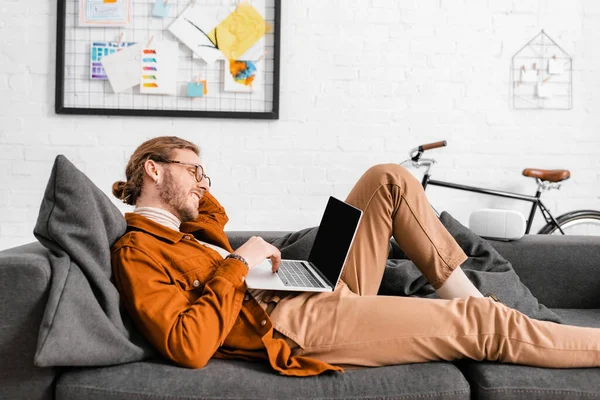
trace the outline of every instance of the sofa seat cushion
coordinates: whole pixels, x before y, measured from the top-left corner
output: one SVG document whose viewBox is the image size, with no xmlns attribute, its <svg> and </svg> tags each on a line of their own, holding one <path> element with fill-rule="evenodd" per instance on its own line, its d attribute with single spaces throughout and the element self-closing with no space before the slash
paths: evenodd
<svg viewBox="0 0 600 400">
<path fill-rule="evenodd" d="M 100 368 L 82 368 L 72 369 L 62 375 L 56 386 L 56 400 L 66 400 L 163 399 L 167 400 L 186 399 L 299 399 L 308 398 L 331 399 L 351 398 L 356 399 L 413 399 L 417 398 L 438 399 L 470 399 L 469 385 L 458 369 L 451 363 L 441 362 L 372 368 L 348 369 L 342 374 L 336 373 L 303 378 L 282 376 L 273 372 L 267 363 L 212 359 L 205 368 L 196 370 L 182 368 L 157 360 L 147 361 Z"/>
<path fill-rule="evenodd" d="M 504 400 L 523 399 L 529 400 L 534 399 L 557 400 L 570 399 L 597 398 L 600 391 L 600 368 L 557 369 L 533 367 L 486 362 L 461 361 L 457 363 L 471 384 L 471 389 L 476 399 Z M 600 327 L 600 309 L 553 309 L 563 320 L 565 324 L 592 327 Z"/>
</svg>

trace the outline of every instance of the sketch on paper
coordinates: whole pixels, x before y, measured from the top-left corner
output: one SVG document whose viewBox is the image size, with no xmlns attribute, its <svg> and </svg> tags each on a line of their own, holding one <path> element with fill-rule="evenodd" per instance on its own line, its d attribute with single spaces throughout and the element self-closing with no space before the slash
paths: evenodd
<svg viewBox="0 0 600 400">
<path fill-rule="evenodd" d="M 264 53 L 265 47 L 264 35 L 271 30 L 271 27 L 254 7 L 246 3 L 242 3 L 236 8 L 221 6 L 188 6 L 171 25 L 168 29 L 183 43 L 192 50 L 194 58 L 203 59 L 207 64 L 211 64 L 218 60 L 232 59 L 249 60 L 256 60 Z"/>
<path fill-rule="evenodd" d="M 131 21 L 131 0 L 116 0 L 108 2 L 103 0 L 79 0 L 79 26 L 123 26 L 128 25 Z"/>
<path fill-rule="evenodd" d="M 207 64 L 211 64 L 220 59 L 224 59 L 223 53 L 219 50 L 217 45 L 210 39 L 206 33 L 211 31 L 220 21 L 228 15 L 229 11 L 224 7 L 197 6 L 189 5 L 168 28 L 181 42 L 191 49 L 194 55 L 204 60 Z"/>
</svg>

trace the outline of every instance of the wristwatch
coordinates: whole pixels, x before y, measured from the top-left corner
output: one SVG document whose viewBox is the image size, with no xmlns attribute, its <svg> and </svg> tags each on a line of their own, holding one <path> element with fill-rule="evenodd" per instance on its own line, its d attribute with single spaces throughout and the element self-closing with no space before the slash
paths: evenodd
<svg viewBox="0 0 600 400">
<path fill-rule="evenodd" d="M 233 253 L 228 254 L 225 258 L 229 258 L 236 259 L 244 263 L 244 264 L 249 270 L 249 265 L 245 259 L 241 256 L 237 254 Z"/>
</svg>

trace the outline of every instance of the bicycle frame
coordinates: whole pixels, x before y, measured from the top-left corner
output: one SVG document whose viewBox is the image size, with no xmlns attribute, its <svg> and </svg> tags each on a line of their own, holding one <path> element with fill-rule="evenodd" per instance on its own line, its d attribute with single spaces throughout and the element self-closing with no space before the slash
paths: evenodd
<svg viewBox="0 0 600 400">
<path fill-rule="evenodd" d="M 490 189 L 453 183 L 430 179 L 430 175 L 427 171 L 423 177 L 422 184 L 424 191 L 428 185 L 438 186 L 443 187 L 460 190 L 501 197 L 524 201 L 533 203 L 532 205 L 526 227 L 526 235 L 530 232 L 533 220 L 539 206 L 539 208 L 547 223 L 552 223 L 560 230 L 561 234 L 565 234 L 556 220 L 540 199 L 541 191 L 538 189 L 535 196 L 526 195 L 510 192 Z"/>
</svg>

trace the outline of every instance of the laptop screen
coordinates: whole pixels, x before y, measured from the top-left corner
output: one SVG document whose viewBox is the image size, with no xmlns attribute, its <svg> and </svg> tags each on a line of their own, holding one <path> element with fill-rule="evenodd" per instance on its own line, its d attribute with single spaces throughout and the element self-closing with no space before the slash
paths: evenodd
<svg viewBox="0 0 600 400">
<path fill-rule="evenodd" d="M 333 197 L 330 197 L 320 224 L 317 233 L 308 261 L 313 263 L 330 282 L 335 285 L 340 275 L 359 222 L 361 217 L 362 211 Z"/>
</svg>

